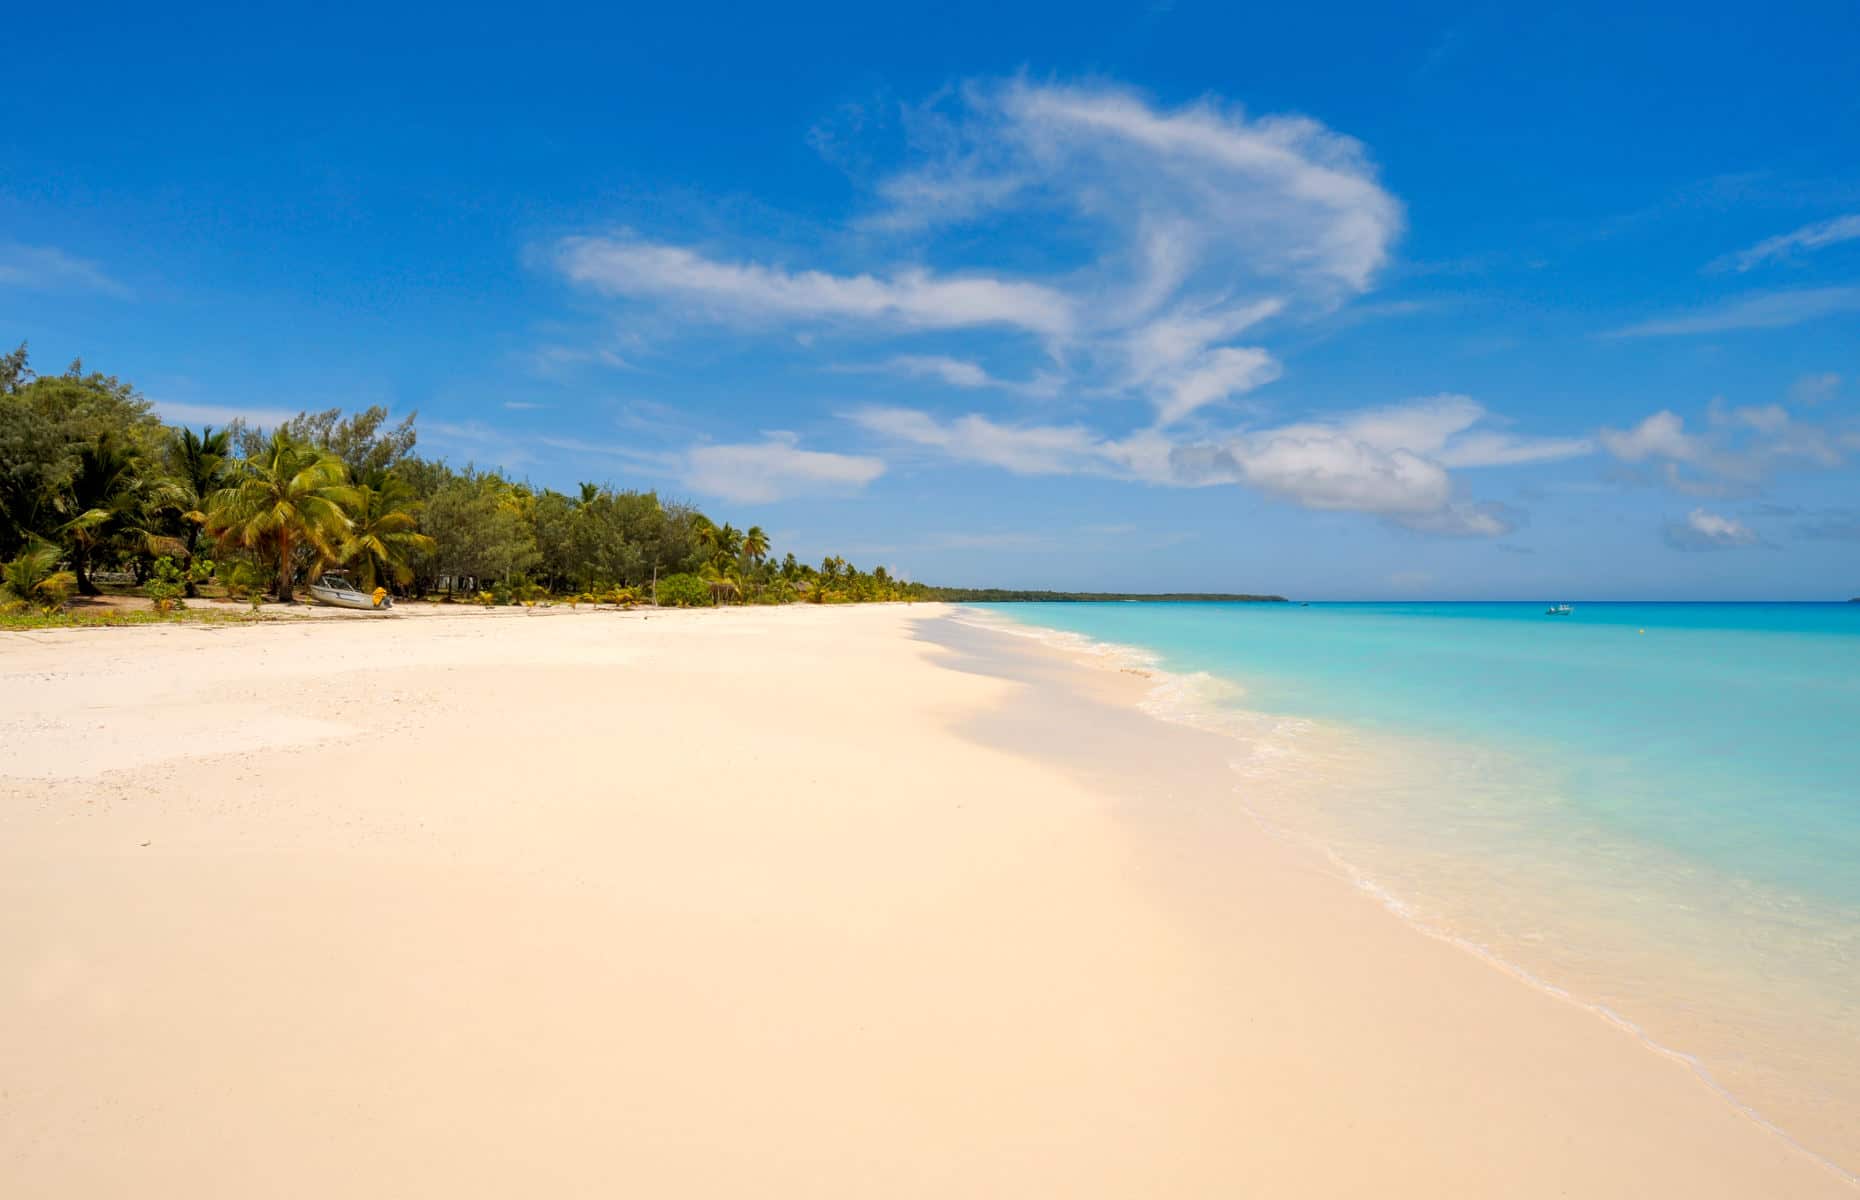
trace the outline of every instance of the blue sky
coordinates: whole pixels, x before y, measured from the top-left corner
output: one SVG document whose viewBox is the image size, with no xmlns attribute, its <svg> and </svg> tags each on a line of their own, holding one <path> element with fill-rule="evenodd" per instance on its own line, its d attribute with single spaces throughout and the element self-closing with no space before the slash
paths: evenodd
<svg viewBox="0 0 1860 1200">
<path fill-rule="evenodd" d="M 11 17 L 0 156 L 0 341 L 29 341 L 41 371 L 71 359 L 133 379 L 170 418 L 198 423 L 340 405 L 420 412 L 423 450 L 565 488 L 587 478 L 687 497 L 812 559 L 830 550 L 936 582 L 1081 588 L 1269 590 L 1322 597 L 1823 598 L 1860 594 L 1860 23 L 1851 6 L 1563 6 L 1554 9 L 1175 5 L 778 6 L 743 11 L 557 7 L 295 11 L 35 6 Z"/>
</svg>

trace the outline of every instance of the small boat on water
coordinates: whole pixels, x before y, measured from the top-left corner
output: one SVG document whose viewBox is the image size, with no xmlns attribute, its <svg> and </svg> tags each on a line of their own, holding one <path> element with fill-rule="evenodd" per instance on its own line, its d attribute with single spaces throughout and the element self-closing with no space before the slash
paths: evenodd
<svg viewBox="0 0 1860 1200">
<path fill-rule="evenodd" d="M 318 602 L 336 607 L 374 611 L 391 607 L 393 602 L 383 589 L 378 589 L 373 596 L 362 592 L 340 572 L 326 572 L 308 586 L 309 593 Z"/>
<path fill-rule="evenodd" d="M 1564 616 L 1572 614 L 1574 610 L 1572 605 L 1565 603 L 1552 604 L 1547 610 L 1545 615 L 1556 616 Z"/>
</svg>

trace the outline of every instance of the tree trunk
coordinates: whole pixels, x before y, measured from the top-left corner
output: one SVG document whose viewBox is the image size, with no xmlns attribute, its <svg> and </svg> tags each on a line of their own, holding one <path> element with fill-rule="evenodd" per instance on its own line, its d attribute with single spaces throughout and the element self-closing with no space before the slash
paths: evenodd
<svg viewBox="0 0 1860 1200">
<path fill-rule="evenodd" d="M 74 574 L 76 578 L 76 589 L 80 595 L 94 597 L 100 595 L 100 591 L 90 578 L 88 556 L 84 551 L 74 549 L 71 559 Z"/>
<path fill-rule="evenodd" d="M 276 594 L 279 604 L 289 605 L 294 603 L 292 583 L 291 546 L 288 539 L 281 539 Z"/>
<path fill-rule="evenodd" d="M 195 551 L 200 527 L 188 521 L 185 541 L 187 573 L 184 584 L 184 597 L 190 599 L 199 597 L 198 587 L 192 573 L 195 557 Z"/>
</svg>

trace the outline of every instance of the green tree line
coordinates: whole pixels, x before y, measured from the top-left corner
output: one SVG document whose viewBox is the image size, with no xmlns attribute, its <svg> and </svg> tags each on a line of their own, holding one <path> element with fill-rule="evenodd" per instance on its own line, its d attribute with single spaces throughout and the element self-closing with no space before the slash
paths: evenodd
<svg viewBox="0 0 1860 1200">
<path fill-rule="evenodd" d="M 506 602 L 556 596 L 691 605 L 794 602 L 839 603 L 929 598 L 932 590 L 830 555 L 816 567 L 774 552 L 763 529 L 716 522 L 697 508 L 646 492 L 585 482 L 573 495 L 419 455 L 414 416 L 390 425 L 385 409 L 309 411 L 266 431 L 238 423 L 198 430 L 164 424 L 130 383 L 73 364 L 63 375 L 35 376 L 24 346 L 0 357 L 0 584 L 10 604 L 60 607 L 72 592 L 96 595 L 101 574 L 124 573 L 154 596 L 195 592 L 210 581 L 235 595 L 269 595 L 288 604 L 319 573 L 340 568 L 364 590 Z"/>
</svg>

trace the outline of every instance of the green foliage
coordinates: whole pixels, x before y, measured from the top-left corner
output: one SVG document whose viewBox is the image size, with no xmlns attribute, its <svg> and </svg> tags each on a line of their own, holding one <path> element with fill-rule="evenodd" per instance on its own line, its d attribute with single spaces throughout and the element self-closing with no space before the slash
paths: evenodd
<svg viewBox="0 0 1860 1200">
<path fill-rule="evenodd" d="M 657 584 L 657 602 L 663 606 L 686 607 L 708 606 L 713 603 L 711 587 L 705 580 L 693 574 L 679 573 L 660 579 Z"/>
<path fill-rule="evenodd" d="M 78 362 L 60 376 L 34 376 L 23 345 L 0 358 L 0 557 L 10 557 L 33 540 L 62 541 L 61 528 L 84 508 L 73 506 L 69 492 L 79 468 L 79 452 L 108 434 L 119 447 L 142 456 L 158 448 L 164 434 L 149 405 L 129 384 L 99 373 L 86 373 Z"/>
<path fill-rule="evenodd" d="M 152 553 L 159 544 L 158 524 L 162 510 L 174 506 L 178 496 L 176 487 L 152 469 L 136 442 L 108 430 L 78 448 L 74 473 L 57 505 L 68 519 L 57 529 L 68 551 L 80 593 L 95 596 L 98 591 L 87 576 L 90 568 L 105 559 L 128 553 Z"/>
<path fill-rule="evenodd" d="M 22 607 L 47 612 L 62 610 L 76 587 L 76 578 L 73 573 L 59 569 L 60 553 L 57 547 L 41 542 L 29 546 L 0 569 L 0 592 Z"/>
<path fill-rule="evenodd" d="M 231 481 L 233 465 L 230 455 L 231 433 L 226 430 L 215 431 L 209 425 L 199 435 L 187 427 L 175 430 L 167 445 L 166 465 L 174 490 L 172 501 L 187 556 L 192 557 L 207 520 L 207 511 L 214 495 Z"/>
<path fill-rule="evenodd" d="M 155 560 L 150 577 L 144 589 L 153 602 L 154 610 L 161 612 L 175 611 L 185 607 L 183 597 L 185 593 L 187 580 L 185 572 L 177 566 L 172 558 L 164 555 Z"/>
<path fill-rule="evenodd" d="M 75 627 L 82 628 L 162 624 L 185 621 L 192 623 L 247 623 L 265 618 L 255 613 L 193 610 L 160 612 L 153 609 L 106 609 L 99 611 L 36 610 L 23 605 L 0 604 L 0 630 L 26 630 Z"/>
<path fill-rule="evenodd" d="M 498 476 L 467 473 L 442 484 L 426 501 L 421 516 L 422 529 L 434 544 L 423 564 L 432 575 L 446 577 L 454 587 L 508 579 L 535 566 L 538 559 L 534 526 L 528 518 L 529 496 Z"/>
<path fill-rule="evenodd" d="M 377 474 L 367 483 L 355 488 L 356 498 L 351 511 L 351 525 L 338 549 L 338 561 L 353 570 L 359 589 L 368 594 L 386 583 L 404 585 L 413 579 L 413 562 L 437 548 L 434 538 L 418 530 L 418 504 L 409 485 L 394 475 Z"/>
<path fill-rule="evenodd" d="M 387 409 L 376 405 L 345 418 L 340 407 L 314 413 L 301 412 L 272 431 L 271 436 L 282 435 L 291 441 L 328 453 L 339 460 L 350 479 L 360 480 L 391 472 L 410 454 L 416 442 L 415 415 L 411 413 L 396 426 L 386 427 Z M 268 437 L 239 420 L 228 428 L 239 444 L 241 455 L 249 460 L 263 455 Z"/>
<path fill-rule="evenodd" d="M 250 598 L 256 608 L 263 591 L 270 587 L 271 577 L 263 565 L 254 560 L 237 561 L 222 579 L 228 594 L 234 598 Z"/>
<path fill-rule="evenodd" d="M 361 504 L 358 492 L 347 485 L 345 467 L 334 455 L 295 439 L 280 429 L 263 445 L 258 455 L 245 459 L 237 482 L 213 495 L 206 530 L 224 543 L 270 559 L 276 566 L 275 584 L 279 602 L 292 603 L 295 578 L 308 560 L 333 561 L 338 557 L 338 547 L 354 528 L 349 513 Z"/>
</svg>

